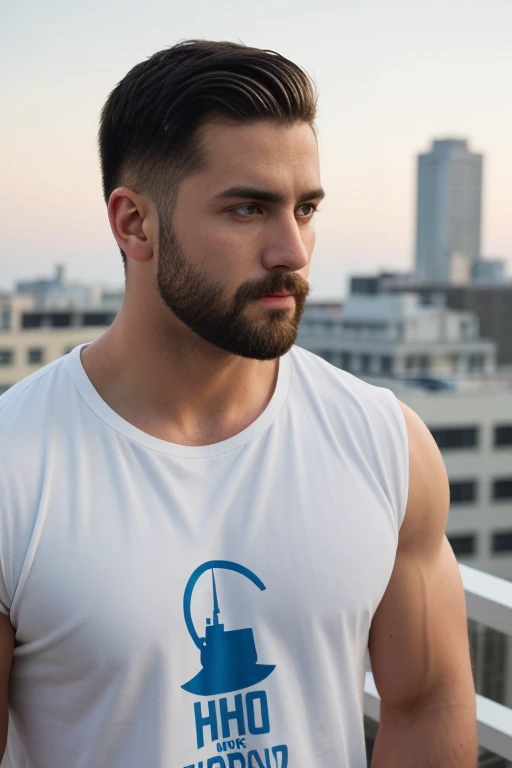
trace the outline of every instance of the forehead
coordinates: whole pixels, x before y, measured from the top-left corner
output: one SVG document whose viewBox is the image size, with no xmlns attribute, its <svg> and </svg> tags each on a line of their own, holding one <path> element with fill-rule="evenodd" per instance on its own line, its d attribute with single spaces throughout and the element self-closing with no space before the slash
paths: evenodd
<svg viewBox="0 0 512 768">
<path fill-rule="evenodd" d="M 224 188 L 237 185 L 248 185 L 264 188 L 271 188 L 286 194 L 300 194 L 305 188 L 312 189 L 320 186 L 318 147 L 315 135 L 310 125 L 303 123 L 284 125 L 269 121 L 263 121 L 241 125 L 217 121 L 211 121 L 201 128 L 198 138 L 206 163 L 199 175 L 204 192 L 215 195 Z"/>
</svg>

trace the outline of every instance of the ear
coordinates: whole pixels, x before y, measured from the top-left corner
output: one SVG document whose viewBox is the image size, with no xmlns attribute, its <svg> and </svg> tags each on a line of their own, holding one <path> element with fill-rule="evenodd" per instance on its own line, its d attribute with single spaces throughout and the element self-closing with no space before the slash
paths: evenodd
<svg viewBox="0 0 512 768">
<path fill-rule="evenodd" d="M 153 256 L 155 241 L 155 236 L 157 232 L 157 218 L 154 206 L 146 195 L 139 194 L 127 187 L 119 187 L 111 193 L 108 203 L 108 213 L 110 225 L 116 242 L 128 258 L 140 262 L 149 261 Z"/>
</svg>

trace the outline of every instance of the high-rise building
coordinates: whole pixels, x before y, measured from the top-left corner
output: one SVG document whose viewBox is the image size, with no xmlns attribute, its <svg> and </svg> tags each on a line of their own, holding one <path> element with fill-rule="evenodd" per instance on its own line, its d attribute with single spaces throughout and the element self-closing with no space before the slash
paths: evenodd
<svg viewBox="0 0 512 768">
<path fill-rule="evenodd" d="M 481 242 L 482 155 L 469 151 L 466 140 L 458 139 L 434 140 L 431 152 L 420 154 L 418 158 L 416 245 L 416 275 L 421 280 L 460 282 L 464 272 L 470 277 L 474 265 L 480 258 Z"/>
</svg>

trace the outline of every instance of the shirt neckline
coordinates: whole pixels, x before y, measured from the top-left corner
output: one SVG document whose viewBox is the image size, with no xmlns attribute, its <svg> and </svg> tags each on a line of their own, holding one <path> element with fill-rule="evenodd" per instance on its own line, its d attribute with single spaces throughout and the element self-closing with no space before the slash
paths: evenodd
<svg viewBox="0 0 512 768">
<path fill-rule="evenodd" d="M 104 422 L 119 433 L 147 448 L 171 455 L 192 458 L 210 457 L 227 453 L 245 444 L 263 432 L 273 421 L 286 403 L 291 381 L 291 362 L 290 351 L 280 358 L 276 386 L 270 401 L 259 417 L 241 432 L 223 441 L 203 446 L 187 446 L 174 443 L 152 436 L 125 420 L 105 402 L 94 387 L 83 366 L 81 359 L 81 351 L 89 344 L 85 343 L 74 348 L 65 358 L 67 368 L 80 394 L 92 411 Z"/>
</svg>

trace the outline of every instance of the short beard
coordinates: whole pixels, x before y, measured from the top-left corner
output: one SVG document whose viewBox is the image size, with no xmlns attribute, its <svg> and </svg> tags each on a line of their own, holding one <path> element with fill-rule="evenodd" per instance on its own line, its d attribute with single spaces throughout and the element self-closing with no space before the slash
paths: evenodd
<svg viewBox="0 0 512 768">
<path fill-rule="evenodd" d="M 258 281 L 247 281 L 240 286 L 231 300 L 224 299 L 222 285 L 201 273 L 187 261 L 182 248 L 170 226 L 161 217 L 159 231 L 159 257 L 157 283 L 160 295 L 167 306 L 181 321 L 204 340 L 232 354 L 250 359 L 267 360 L 278 358 L 288 352 L 296 340 L 298 328 L 309 292 L 309 283 L 294 272 L 269 272 L 267 276 Z M 293 294 L 295 301 L 295 310 L 267 310 L 262 320 L 252 321 L 243 316 L 243 310 L 251 300 L 282 292 Z"/>
</svg>

